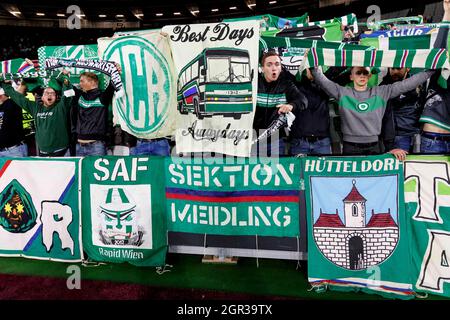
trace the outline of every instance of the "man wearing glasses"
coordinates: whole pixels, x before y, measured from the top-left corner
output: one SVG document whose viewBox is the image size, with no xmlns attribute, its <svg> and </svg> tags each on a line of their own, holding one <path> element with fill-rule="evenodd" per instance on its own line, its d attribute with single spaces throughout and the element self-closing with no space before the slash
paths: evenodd
<svg viewBox="0 0 450 320">
<path fill-rule="evenodd" d="M 70 106 L 72 97 L 70 97 L 71 90 L 66 91 L 68 83 L 68 81 L 61 79 L 63 81 L 63 91 L 64 93 L 60 99 L 58 99 L 57 91 L 61 90 L 61 85 L 57 82 L 53 80 L 49 81 L 49 86 L 45 88 L 40 102 L 30 101 L 21 94 L 15 91 L 10 83 L 3 82 L 1 85 L 4 90 L 5 94 L 9 96 L 15 103 L 32 115 L 35 120 L 36 126 L 36 142 L 39 150 L 38 154 L 42 157 L 60 157 L 68 155 L 70 125 L 69 118 Z"/>
</svg>

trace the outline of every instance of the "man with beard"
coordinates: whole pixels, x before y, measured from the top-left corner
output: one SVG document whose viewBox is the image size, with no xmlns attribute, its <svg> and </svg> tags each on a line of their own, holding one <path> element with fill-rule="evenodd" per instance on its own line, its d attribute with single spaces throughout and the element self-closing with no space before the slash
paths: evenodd
<svg viewBox="0 0 450 320">
<path fill-rule="evenodd" d="M 420 85 L 416 88 L 389 100 L 387 106 L 382 130 L 384 137 L 386 152 L 395 149 L 399 149 L 407 153 L 413 152 L 414 136 L 420 133 L 419 119 L 422 112 L 425 92 L 424 87 L 425 83 Z M 398 82 L 410 77 L 410 68 L 389 68 L 388 73 L 384 78 L 380 85 L 386 85 Z"/>
</svg>

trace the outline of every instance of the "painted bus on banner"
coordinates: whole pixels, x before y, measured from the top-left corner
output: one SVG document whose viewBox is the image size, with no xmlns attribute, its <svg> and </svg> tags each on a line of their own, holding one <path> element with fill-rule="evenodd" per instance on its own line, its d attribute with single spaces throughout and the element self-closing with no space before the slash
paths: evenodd
<svg viewBox="0 0 450 320">
<path fill-rule="evenodd" d="M 178 107 L 178 111 L 182 114 L 194 113 L 199 119 L 216 115 L 220 115 L 236 119 L 240 119 L 243 114 L 249 113 L 253 111 L 252 88 L 253 71 L 250 65 L 250 58 L 247 50 L 232 48 L 220 47 L 222 48 L 206 48 L 180 71 L 178 78 L 178 88 L 177 93 Z"/>
</svg>

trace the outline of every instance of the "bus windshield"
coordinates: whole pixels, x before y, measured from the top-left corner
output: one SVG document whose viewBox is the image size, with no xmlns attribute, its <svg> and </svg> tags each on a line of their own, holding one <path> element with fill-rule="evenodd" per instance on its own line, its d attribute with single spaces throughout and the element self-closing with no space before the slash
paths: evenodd
<svg viewBox="0 0 450 320">
<path fill-rule="evenodd" d="M 207 65 L 208 67 L 208 82 L 230 83 L 243 82 L 250 82 L 250 70 L 249 61 L 248 57 L 208 57 Z"/>
</svg>

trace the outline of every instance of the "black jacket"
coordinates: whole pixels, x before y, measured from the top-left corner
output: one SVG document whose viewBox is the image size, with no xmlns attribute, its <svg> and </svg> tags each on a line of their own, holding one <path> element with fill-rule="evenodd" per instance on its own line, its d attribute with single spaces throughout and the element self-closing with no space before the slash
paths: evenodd
<svg viewBox="0 0 450 320">
<path fill-rule="evenodd" d="M 318 86 L 313 82 L 304 77 L 303 77 L 301 82 L 297 83 L 298 88 L 302 94 L 306 97 L 308 104 L 308 108 L 304 110 L 298 110 L 294 113 L 296 117 L 290 131 L 290 137 L 294 138 L 309 137 L 330 137 L 330 120 L 328 103 L 329 99 L 328 95 Z"/>
<path fill-rule="evenodd" d="M 74 110 L 76 114 L 76 117 L 72 117 L 72 119 L 76 118 L 76 122 L 75 129 L 78 139 L 89 140 L 105 140 L 107 135 L 109 133 L 108 118 L 109 106 L 111 103 L 114 92 L 114 89 L 111 83 L 110 83 L 106 90 L 102 91 L 98 88 L 85 92 L 75 88 L 76 96 Z"/>
<path fill-rule="evenodd" d="M 8 98 L 4 103 L 0 105 L 0 149 L 14 146 L 20 143 L 24 138 L 24 133 L 22 121 L 22 110 L 15 102 Z"/>
<path fill-rule="evenodd" d="M 412 136 L 415 134 L 420 132 L 419 119 L 422 113 L 425 96 L 425 85 L 423 85 L 416 89 L 410 91 L 395 98 L 389 100 L 387 106 L 383 121 L 386 133 L 385 132 L 386 137 L 393 136 Z M 395 82 L 388 74 L 383 80 L 380 85 L 387 85 Z"/>
<path fill-rule="evenodd" d="M 268 83 L 262 74 L 259 74 L 258 81 L 258 96 L 253 125 L 253 128 L 257 130 L 262 129 L 267 129 L 274 120 L 278 118 L 278 109 L 275 105 L 283 103 L 293 105 L 293 112 L 307 107 L 307 102 L 306 98 L 297 88 L 291 79 L 291 77 L 288 71 L 282 70 L 278 79 L 275 81 Z M 277 103 L 271 103 L 277 98 Z"/>
<path fill-rule="evenodd" d="M 445 130 L 449 131 L 450 125 L 450 91 L 447 89 L 438 88 L 440 89 L 435 91 L 430 89 L 427 93 L 428 93 L 423 112 L 420 121 L 424 123 L 430 123 L 440 127 Z"/>
</svg>

